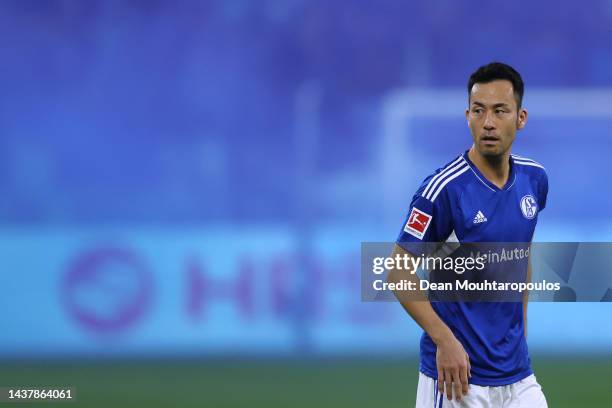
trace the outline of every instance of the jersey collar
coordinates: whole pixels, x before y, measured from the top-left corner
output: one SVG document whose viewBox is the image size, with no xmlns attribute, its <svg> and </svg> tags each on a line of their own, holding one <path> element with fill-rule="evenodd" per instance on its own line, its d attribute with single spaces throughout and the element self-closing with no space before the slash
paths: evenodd
<svg viewBox="0 0 612 408">
<path fill-rule="evenodd" d="M 490 189 L 495 192 L 500 191 L 506 191 L 510 189 L 514 184 L 516 179 L 515 166 L 513 158 L 511 154 L 509 160 L 510 167 L 509 176 L 507 181 L 505 185 L 501 189 L 487 179 L 471 161 L 468 156 L 469 150 L 466 150 L 463 155 L 464 159 L 468 164 L 470 168 L 477 178 Z"/>
</svg>

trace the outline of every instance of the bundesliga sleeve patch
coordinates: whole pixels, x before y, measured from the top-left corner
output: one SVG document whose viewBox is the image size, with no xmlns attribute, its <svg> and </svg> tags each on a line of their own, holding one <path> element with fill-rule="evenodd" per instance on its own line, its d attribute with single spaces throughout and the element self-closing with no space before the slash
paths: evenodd
<svg viewBox="0 0 612 408">
<path fill-rule="evenodd" d="M 419 239 L 422 239 L 426 232 L 432 220 L 432 216 L 420 210 L 415 207 L 413 207 L 407 222 L 404 228 L 405 232 Z"/>
</svg>

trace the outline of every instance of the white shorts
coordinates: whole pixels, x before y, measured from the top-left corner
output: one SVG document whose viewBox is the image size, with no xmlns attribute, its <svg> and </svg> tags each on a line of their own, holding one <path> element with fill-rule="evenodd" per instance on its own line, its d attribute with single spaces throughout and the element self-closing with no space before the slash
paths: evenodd
<svg viewBox="0 0 612 408">
<path fill-rule="evenodd" d="M 515 383 L 503 386 L 482 386 L 471 384 L 469 385 L 468 392 L 460 401 L 453 400 L 449 401 L 445 395 L 441 395 L 437 390 L 437 381 L 419 372 L 419 377 L 416 402 L 416 408 L 439 408 L 439 407 L 450 408 L 547 408 L 547 403 L 541 387 L 537 382 L 536 378 L 533 374 Z"/>
</svg>

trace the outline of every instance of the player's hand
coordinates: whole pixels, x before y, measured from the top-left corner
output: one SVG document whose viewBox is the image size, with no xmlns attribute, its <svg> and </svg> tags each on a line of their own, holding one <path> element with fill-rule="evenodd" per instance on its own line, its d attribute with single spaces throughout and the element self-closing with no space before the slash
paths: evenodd
<svg viewBox="0 0 612 408">
<path fill-rule="evenodd" d="M 454 394 L 458 402 L 468 393 L 468 378 L 471 377 L 470 371 L 471 369 L 468 355 L 459 341 L 452 334 L 437 344 L 436 362 L 438 374 L 438 390 L 441 394 L 445 394 L 450 401 Z"/>
</svg>

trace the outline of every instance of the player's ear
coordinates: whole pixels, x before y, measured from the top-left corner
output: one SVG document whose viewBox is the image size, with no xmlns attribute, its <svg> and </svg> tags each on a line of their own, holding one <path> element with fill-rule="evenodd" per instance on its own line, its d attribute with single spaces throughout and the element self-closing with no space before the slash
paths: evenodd
<svg viewBox="0 0 612 408">
<path fill-rule="evenodd" d="M 467 121 L 469 127 L 469 109 L 466 109 L 465 112 L 466 121 Z"/>
<path fill-rule="evenodd" d="M 526 109 L 522 108 L 519 111 L 517 123 L 517 129 L 521 129 L 526 125 L 528 117 L 528 113 Z"/>
</svg>

